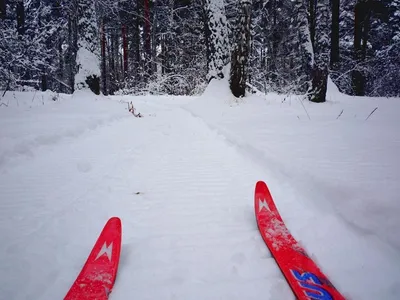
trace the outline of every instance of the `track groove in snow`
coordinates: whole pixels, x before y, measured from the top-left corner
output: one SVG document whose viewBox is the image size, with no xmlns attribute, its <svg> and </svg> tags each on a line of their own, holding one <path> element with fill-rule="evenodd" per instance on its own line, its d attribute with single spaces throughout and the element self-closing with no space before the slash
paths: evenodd
<svg viewBox="0 0 400 300">
<path fill-rule="evenodd" d="M 5 254 L 0 259 L 0 264 L 10 273 L 2 276 L 1 294 L 10 299 L 59 299 L 63 297 L 78 273 L 107 218 L 114 215 L 120 216 L 123 223 L 123 242 L 119 274 L 111 299 L 126 299 L 127 295 L 133 299 L 199 299 L 199 295 L 205 299 L 256 299 L 272 290 L 271 298 L 294 299 L 290 291 L 259 235 L 253 213 L 253 191 L 255 181 L 262 177 L 262 173 L 256 171 L 216 133 L 208 129 L 204 123 L 178 108 L 171 109 L 158 106 L 157 116 L 140 119 L 128 118 L 67 141 L 63 140 L 49 148 L 45 148 L 31 160 L 21 160 L 1 174 L 0 188 L 2 192 L 1 211 L 4 244 L 0 249 Z"/>
<path fill-rule="evenodd" d="M 289 228 L 326 272 L 328 276 L 344 295 L 354 299 L 396 299 L 399 292 L 398 253 L 366 232 L 358 232 L 335 215 L 337 207 L 324 200 L 330 193 L 346 200 L 348 191 L 339 190 L 302 173 L 303 166 L 291 167 L 290 161 L 281 163 L 284 154 L 273 152 L 279 142 L 290 149 L 291 130 L 281 140 L 271 133 L 271 122 L 257 132 L 245 132 L 252 127 L 244 122 L 261 124 L 267 117 L 248 113 L 246 106 L 238 110 L 233 123 L 239 123 L 234 131 L 223 117 L 217 125 L 205 117 L 195 117 L 180 107 L 189 99 L 133 98 L 135 106 L 145 117 L 141 119 L 133 118 L 122 104 L 111 101 L 62 102 L 37 108 L 27 120 L 23 111 L 15 112 L 16 124 L 22 125 L 0 133 L 11 145 L 41 134 L 52 136 L 63 133 L 66 125 L 86 128 L 84 132 L 69 138 L 62 137 L 53 143 L 31 147 L 31 156 L 16 155 L 0 167 L 0 224 L 1 228 L 0 263 L 0 294 L 7 299 L 62 299 L 78 274 L 106 220 L 112 216 L 120 216 L 123 227 L 123 241 L 118 277 L 110 299 L 261 299 L 295 299 L 261 238 L 254 219 L 253 196 L 255 182 L 261 179 L 266 181 Z M 87 120 L 104 120 L 103 127 L 87 128 Z M 71 124 L 59 117 L 71 114 Z M 329 169 L 329 162 L 320 158 L 320 164 Z M 210 105 L 210 113 L 219 113 L 217 108 Z M 109 116 L 116 116 L 116 121 L 109 122 Z M 337 176 L 342 176 L 338 167 Z"/>
</svg>

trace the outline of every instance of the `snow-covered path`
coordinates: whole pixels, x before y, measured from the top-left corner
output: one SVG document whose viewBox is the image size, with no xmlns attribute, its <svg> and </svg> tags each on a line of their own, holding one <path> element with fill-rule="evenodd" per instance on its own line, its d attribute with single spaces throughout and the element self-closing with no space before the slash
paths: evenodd
<svg viewBox="0 0 400 300">
<path fill-rule="evenodd" d="M 258 143 L 244 128 L 233 131 L 221 121 L 219 125 L 211 118 L 200 118 L 188 103 L 195 99 L 132 98 L 144 118 L 138 119 L 127 113 L 125 104 L 103 99 L 81 99 L 77 97 L 33 108 L 0 111 L 1 123 L 6 126 L 0 132 L 0 224 L 1 228 L 0 263 L 0 299 L 62 299 L 78 274 L 108 217 L 120 216 L 123 227 L 122 251 L 118 276 L 110 299 L 272 299 L 295 299 L 261 238 L 255 223 L 253 208 L 254 186 L 257 180 L 266 180 L 288 226 L 340 291 L 350 299 L 396 299 L 399 293 L 400 254 L 372 234 L 356 231 L 337 215 L 335 204 L 321 198 L 320 192 L 300 188 L 307 181 L 309 186 L 321 184 L 310 177 L 300 178 L 294 170 L 283 168 L 278 160 L 266 159 L 261 145 L 267 147 L 274 141 L 266 139 Z M 326 189 L 333 197 L 342 195 L 339 190 Z M 243 110 L 250 123 L 254 115 Z M 259 115 L 259 124 L 270 117 Z M 219 112 L 211 106 L 210 111 Z"/>
<path fill-rule="evenodd" d="M 252 195 L 255 181 L 263 176 L 232 148 L 227 145 L 222 137 L 212 131 L 200 120 L 179 108 L 150 107 L 151 111 L 156 111 L 157 117 L 134 118 L 129 115 L 76 137 L 45 147 L 31 159 L 23 158 L 11 168 L 4 167 L 1 174 L 0 188 L 2 192 L 1 211 L 2 244 L 0 263 L 3 269 L 1 293 L 6 299 L 61 299 L 74 280 L 107 218 L 114 215 L 119 216 L 123 223 L 123 244 L 118 278 L 111 299 L 258 299 L 260 295 L 268 295 L 272 299 L 289 299 L 293 297 L 258 233 L 253 215 Z"/>
</svg>

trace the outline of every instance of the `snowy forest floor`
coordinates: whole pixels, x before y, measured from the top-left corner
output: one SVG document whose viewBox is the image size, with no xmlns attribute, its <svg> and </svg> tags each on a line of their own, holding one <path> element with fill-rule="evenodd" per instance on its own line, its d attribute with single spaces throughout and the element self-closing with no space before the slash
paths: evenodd
<svg viewBox="0 0 400 300">
<path fill-rule="evenodd" d="M 250 96 L 237 103 L 230 94 L 225 81 L 212 83 L 202 97 L 132 97 L 128 96 L 98 97 L 83 92 L 61 96 L 53 102 L 51 93 L 7 93 L 0 107 L 0 264 L 1 295 L 5 299 L 62 299 L 77 276 L 108 217 L 120 216 L 123 226 L 122 252 L 118 276 L 110 299 L 261 299 L 295 299 L 261 238 L 254 218 L 253 197 L 255 181 L 264 180 L 269 186 L 278 208 L 289 229 L 340 291 L 349 299 L 397 299 L 400 292 L 400 197 L 400 99 L 348 97 L 329 87 L 328 103 L 322 104 L 302 103 L 299 97 L 270 94 L 265 97 Z M 134 118 L 127 110 L 127 101 L 132 101 L 144 118 Z"/>
</svg>

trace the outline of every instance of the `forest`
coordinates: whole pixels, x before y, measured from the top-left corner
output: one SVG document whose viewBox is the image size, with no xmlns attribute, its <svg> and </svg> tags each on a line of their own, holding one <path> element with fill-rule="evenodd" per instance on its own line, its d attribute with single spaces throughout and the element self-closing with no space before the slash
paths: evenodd
<svg viewBox="0 0 400 300">
<path fill-rule="evenodd" d="M 400 0 L 208 0 L 193 1 L 181 0 L 0 0 L 0 90 L 50 90 L 61 93 L 73 93 L 76 89 L 89 88 L 95 93 L 107 95 L 122 94 L 149 94 L 192 95 L 200 94 L 211 80 L 226 76 L 225 66 L 230 66 L 229 80 L 232 93 L 239 98 L 252 91 L 305 94 L 312 102 L 324 102 L 328 77 L 337 85 L 340 91 L 349 95 L 391 97 L 400 95 Z"/>
</svg>

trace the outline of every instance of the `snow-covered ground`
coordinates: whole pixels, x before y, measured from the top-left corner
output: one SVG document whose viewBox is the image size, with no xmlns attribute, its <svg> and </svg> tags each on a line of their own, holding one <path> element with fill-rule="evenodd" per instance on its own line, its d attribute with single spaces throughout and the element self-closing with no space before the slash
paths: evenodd
<svg viewBox="0 0 400 300">
<path fill-rule="evenodd" d="M 7 93 L 0 103 L 0 265 L 1 299 L 62 299 L 77 276 L 108 217 L 119 216 L 123 224 L 123 241 L 119 273 L 110 299 L 294 299 L 292 293 L 261 238 L 255 222 L 253 204 L 254 186 L 257 180 L 265 180 L 288 227 L 334 284 L 349 299 L 398 299 L 400 292 L 400 185 L 400 99 L 355 98 L 343 95 L 330 86 L 327 104 L 312 104 L 296 96 L 286 97 L 280 95 L 250 96 L 237 103 L 230 95 L 225 81 L 211 84 L 202 97 L 98 97 L 82 92 L 72 95 L 60 95 L 55 102 L 51 93 Z M 132 101 L 144 118 L 136 118 L 127 112 L 127 101 Z"/>
</svg>

